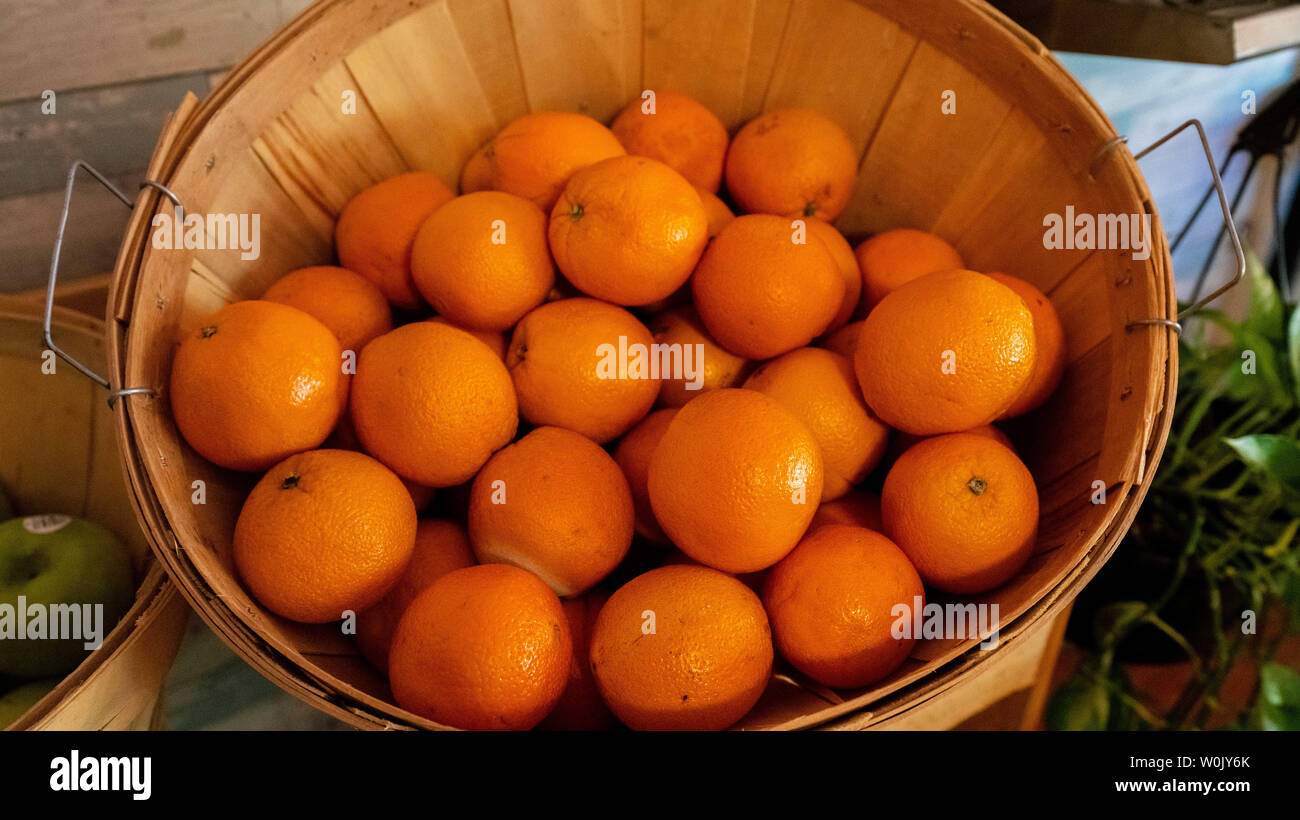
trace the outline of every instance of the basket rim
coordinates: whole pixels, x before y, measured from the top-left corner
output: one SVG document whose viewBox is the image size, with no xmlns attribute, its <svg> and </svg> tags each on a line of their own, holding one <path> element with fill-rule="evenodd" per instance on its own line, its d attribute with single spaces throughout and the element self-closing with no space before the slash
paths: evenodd
<svg viewBox="0 0 1300 820">
<path fill-rule="evenodd" d="M 212 590 L 178 541 L 152 483 L 127 402 L 118 417 L 118 437 L 137 512 L 152 548 L 191 605 L 235 652 L 287 692 L 347 723 L 362 728 L 444 728 L 390 705 L 387 714 L 340 691 L 274 647 Z M 1152 378 L 1151 391 L 1157 403 L 1134 438 L 1143 443 L 1138 481 L 1124 481 L 1122 497 L 1108 504 L 1109 520 L 1095 531 L 1072 568 L 1005 627 L 998 650 L 972 651 L 973 641 L 948 661 L 936 664 L 920 678 L 862 707 L 820 709 L 806 726 L 852 724 L 854 716 L 900 713 L 937 695 L 1039 623 L 1063 610 L 1113 553 L 1135 517 L 1167 441 L 1177 387 L 1177 347 L 1164 339 L 1164 362 L 1152 362 L 1163 374 Z M 248 80 L 290 42 L 309 34 L 314 23 L 348 0 L 320 0 L 293 18 L 236 66 L 201 103 L 189 94 L 165 129 L 153 159 L 149 178 L 168 184 L 183 165 L 206 126 Z M 159 201 L 156 191 L 141 197 L 122 244 L 114 274 L 114 289 L 118 297 L 108 310 L 114 322 L 108 327 L 111 377 L 115 389 L 126 383 L 127 349 L 132 343 L 130 316 L 140 296 L 135 291 L 144 263 L 145 227 Z M 1074 99 L 1101 133 L 1115 136 L 1115 129 L 1097 103 L 1038 40 L 982 0 L 951 0 L 954 6 L 975 14 L 1028 64 L 1030 70 Z M 1158 218 L 1146 181 L 1127 147 L 1110 155 L 1122 173 L 1122 183 Z M 1159 237 L 1155 276 L 1165 289 L 1163 310 L 1167 319 L 1176 313 L 1169 248 L 1162 228 L 1154 233 Z M 897 7 L 904 0 L 847 0 L 870 8 Z M 414 12 L 431 0 L 410 3 Z"/>
</svg>

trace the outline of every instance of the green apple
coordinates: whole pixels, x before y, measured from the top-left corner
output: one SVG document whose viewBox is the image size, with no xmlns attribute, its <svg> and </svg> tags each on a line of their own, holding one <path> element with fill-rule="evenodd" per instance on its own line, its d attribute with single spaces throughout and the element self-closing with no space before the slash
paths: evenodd
<svg viewBox="0 0 1300 820">
<path fill-rule="evenodd" d="M 46 515 L 12 519 L 0 524 L 0 675 L 29 678 L 63 675 L 75 668 L 103 639 L 133 603 L 135 586 L 129 555 L 113 533 L 94 523 L 64 515 Z"/>
<path fill-rule="evenodd" d="M 28 682 L 0 696 L 0 729 L 3 729 L 16 720 L 48 693 L 60 682 L 60 678 L 50 678 Z"/>
</svg>

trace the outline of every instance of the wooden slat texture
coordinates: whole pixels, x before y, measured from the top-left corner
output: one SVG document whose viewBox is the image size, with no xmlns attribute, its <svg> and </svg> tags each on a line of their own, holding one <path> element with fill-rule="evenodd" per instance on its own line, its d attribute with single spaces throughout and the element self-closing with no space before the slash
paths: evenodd
<svg viewBox="0 0 1300 820">
<path fill-rule="evenodd" d="M 165 250 L 158 252 L 166 254 L 190 255 L 216 274 L 239 298 L 257 298 L 277 279 L 294 268 L 316 264 L 330 264 L 334 258 L 332 246 L 332 224 L 327 221 L 313 221 L 256 156 L 254 149 L 248 148 L 243 161 L 234 164 L 225 177 L 226 183 L 209 205 L 206 212 L 217 214 L 260 214 L 260 244 L 259 259 L 244 260 L 238 247 L 197 251 Z"/>
<path fill-rule="evenodd" d="M 1073 361 L 1088 352 L 1109 334 L 1109 328 L 1098 322 L 1088 315 L 1089 308 L 1106 298 L 1105 270 L 1108 260 L 1093 253 L 1055 285 L 1048 294 L 1066 333 L 1066 361 Z M 1024 266 L 1017 264 L 1003 272 L 1026 279 Z"/>
<path fill-rule="evenodd" d="M 730 130 L 736 128 L 752 113 L 745 110 L 745 91 L 752 83 L 761 82 L 765 86 L 775 54 L 772 44 L 761 40 L 784 27 L 786 10 L 777 4 L 764 4 L 756 0 L 727 0 L 723 2 L 686 5 L 665 0 L 647 0 L 644 7 L 643 80 L 647 88 L 677 91 L 693 97 L 714 112 Z"/>
<path fill-rule="evenodd" d="M 582 113 L 604 122 L 643 90 L 641 74 L 641 4 L 639 0 L 509 0 L 515 43 L 531 110 L 564 110 Z"/>
<path fill-rule="evenodd" d="M 965 233 L 974 216 L 984 210 L 999 194 L 999 189 L 988 184 L 988 180 L 1001 178 L 1008 166 L 1015 167 L 1045 148 L 1046 139 L 1033 125 L 1028 116 L 1019 108 L 1013 107 L 1007 114 L 978 158 L 970 163 L 961 184 L 954 187 L 934 218 L 931 230 L 944 237 L 960 236 Z M 1004 267 L 1015 268 L 1006 272 L 1031 280 L 1038 278 L 1033 270 L 1024 275 L 1014 272 L 1022 267 L 1017 260 L 1004 260 Z M 965 110 L 958 95 L 958 117 L 962 116 Z"/>
<path fill-rule="evenodd" d="M 1071 173 L 1063 171 L 1061 158 L 1048 142 L 1041 149 L 1022 155 L 1009 156 L 998 173 L 986 179 L 991 192 L 988 204 L 970 217 L 961 235 L 956 238 L 955 245 L 968 266 L 976 270 L 997 270 L 1010 260 L 1016 262 L 1023 277 L 1044 291 L 1050 291 L 1062 277 L 1084 260 L 1091 251 L 1076 249 L 1049 249 L 1044 247 L 1044 218 L 1049 214 L 1064 214 L 1066 206 L 1073 206 L 1077 213 L 1106 213 L 1112 211 L 1093 185 L 1086 184 Z"/>
<path fill-rule="evenodd" d="M 362 188 L 410 169 L 381 126 L 346 66 L 341 63 L 326 72 L 310 93 L 300 98 L 266 130 L 253 146 L 259 158 L 311 223 L 317 235 L 331 236 L 334 222 L 348 201 Z M 343 92 L 352 92 L 355 108 L 344 114 Z"/>
<path fill-rule="evenodd" d="M 877 232 L 896 227 L 933 228 L 957 189 L 970 182 L 986 189 L 991 172 L 977 178 L 972 175 L 1010 109 L 1010 104 L 954 60 L 924 42 L 916 50 L 863 160 L 860 183 L 846 214 L 837 221 L 846 232 Z M 956 114 L 947 114 L 942 110 L 945 92 L 955 93 Z"/>
<path fill-rule="evenodd" d="M 1067 366 L 1061 385 L 1035 417 L 1029 420 L 1034 430 L 1020 453 L 1039 483 L 1048 483 L 1098 452 L 1101 446 L 1099 435 L 1104 429 L 1107 410 L 1111 394 L 1111 363 L 1114 352 L 1111 344 L 1102 342 Z M 1111 480 L 1116 476 L 1097 476 L 1103 480 Z"/>
<path fill-rule="evenodd" d="M 65 192 L 58 190 L 0 200 L 0 290 L 17 291 L 45 285 L 47 280 L 52 251 Z M 91 178 L 79 176 L 71 207 L 60 260 L 60 282 L 101 273 L 112 267 L 129 212 L 115 197 Z M 142 169 L 111 180 L 122 190 L 133 190 L 143 176 Z"/>
<path fill-rule="evenodd" d="M 845 128 L 859 151 L 865 150 L 882 119 L 900 78 L 917 46 L 917 39 L 885 18 L 855 4 L 834 0 L 794 0 L 790 8 L 784 37 L 763 106 L 765 110 L 789 107 L 809 107 L 822 111 Z"/>
<path fill-rule="evenodd" d="M 787 26 L 793 0 L 756 0 L 750 47 L 750 62 L 742 95 L 737 127 L 762 112 L 778 56 L 783 44 L 788 37 Z"/>
<path fill-rule="evenodd" d="M 91 417 L 104 397 L 100 388 L 65 362 L 57 361 L 54 374 L 44 373 L 40 329 L 36 322 L 17 323 L 5 317 L 0 318 L 0 397 L 0 415 L 8 432 L 0 441 L 0 481 L 22 514 L 60 513 L 77 516 L 85 516 L 90 476 L 84 472 L 93 449 Z M 95 352 L 83 336 L 82 340 L 69 339 L 69 348 L 83 355 Z M 79 472 L 68 474 L 68 465 L 79 465 Z M 92 355 L 89 362 L 100 367 Z"/>
<path fill-rule="evenodd" d="M 58 91 L 91 85 L 86 67 L 94 65 L 93 84 L 102 85 L 229 66 L 273 32 L 282 22 L 308 4 L 309 0 L 171 0 L 165 3 L 142 0 L 6 0 L 0 4 L 0 64 L 7 67 L 5 81 L 0 86 L 0 101 L 39 96 L 45 88 Z"/>
<path fill-rule="evenodd" d="M 202 319 L 230 303 L 238 300 L 240 296 L 231 286 L 199 260 L 194 258 L 190 275 L 187 279 L 183 314 L 177 328 L 176 342 L 199 326 Z"/>
<path fill-rule="evenodd" d="M 529 110 L 514 41 L 514 35 L 507 0 L 447 0 L 455 28 L 498 129 Z"/>
<path fill-rule="evenodd" d="M 446 3 L 437 3 L 409 16 L 363 44 L 347 57 L 347 65 L 378 119 L 409 167 L 436 173 L 454 190 L 464 159 L 504 124 L 480 82 L 465 42 L 461 40 Z"/>
<path fill-rule="evenodd" d="M 27 728 L 51 731 L 92 730 L 101 731 L 142 731 L 150 728 L 155 706 L 161 695 L 161 685 L 175 657 L 190 611 L 177 589 L 159 577 L 157 591 L 135 614 L 129 614 L 133 627 L 112 653 L 79 683 L 74 693 L 59 700 Z"/>
<path fill-rule="evenodd" d="M 61 188 L 72 162 L 80 158 L 111 178 L 145 167 L 165 116 L 187 92 L 204 93 L 207 89 L 207 77 L 199 72 L 130 84 L 67 92 L 58 96 L 54 115 L 42 114 L 41 100 L 27 100 L 0 105 L 0 144 L 7 146 L 0 154 L 0 199 Z"/>
</svg>

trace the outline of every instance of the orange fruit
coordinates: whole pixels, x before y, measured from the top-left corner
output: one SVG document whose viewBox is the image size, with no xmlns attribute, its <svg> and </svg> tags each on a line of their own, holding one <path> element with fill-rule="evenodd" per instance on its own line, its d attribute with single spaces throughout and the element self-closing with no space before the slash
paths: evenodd
<svg viewBox="0 0 1300 820">
<path fill-rule="evenodd" d="M 738 580 L 757 593 L 761 593 L 763 583 L 770 568 L 748 573 L 727 573 Z M 666 566 L 682 564 L 702 567 L 706 566 L 677 549 L 673 548 L 664 553 L 660 566 Z"/>
<path fill-rule="evenodd" d="M 435 488 L 413 482 L 399 476 L 407 490 L 412 500 L 417 513 L 422 512 L 432 501 L 436 492 Z"/>
<path fill-rule="evenodd" d="M 683 306 L 666 310 L 651 317 L 647 323 L 657 345 L 677 346 L 667 348 L 674 362 L 680 361 L 682 378 L 662 378 L 663 370 L 661 365 L 661 384 L 658 401 L 661 406 L 680 407 L 706 390 L 739 386 L 751 368 L 751 362 L 724 349 L 707 333 L 694 307 Z"/>
<path fill-rule="evenodd" d="M 769 616 L 777 649 L 793 666 L 820 683 L 837 688 L 859 688 L 887 677 L 907 659 L 916 637 L 898 637 L 894 628 L 902 610 L 909 614 L 924 606 L 924 589 L 921 579 L 905 554 L 888 538 L 868 528 L 831 524 L 816 529 L 768 573 L 761 598 Z"/>
<path fill-rule="evenodd" d="M 451 325 L 416 321 L 373 340 L 361 353 L 353 380 L 350 409 L 356 433 L 368 453 L 375 456 L 404 478 L 432 487 L 452 486 L 470 479 L 492 454 L 513 440 L 518 424 L 516 397 L 510 376 L 500 358 L 484 343 Z"/>
<path fill-rule="evenodd" d="M 965 268 L 965 264 L 957 251 L 943 239 L 928 232 L 912 229 L 893 229 L 871 237 L 858 245 L 854 253 L 861 271 L 864 303 L 870 309 L 891 292 L 907 282 L 932 272 Z"/>
<path fill-rule="evenodd" d="M 1009 418 L 1021 415 L 1037 408 L 1046 402 L 1059 385 L 1063 376 L 1066 360 L 1066 340 L 1064 330 L 1054 306 L 1044 293 L 1033 285 L 1021 279 L 1000 273 L 990 273 L 990 277 L 1011 289 L 1022 298 L 1032 315 L 1037 349 L 1037 360 L 1028 384 L 1020 395 L 1003 414 L 1001 418 Z"/>
<path fill-rule="evenodd" d="M 488 154 L 489 142 L 479 147 L 466 161 L 462 168 L 459 180 L 459 190 L 462 195 L 492 189 L 492 167 Z"/>
<path fill-rule="evenodd" d="M 356 434 L 349 412 L 345 410 L 341 416 L 338 424 L 325 441 L 322 446 L 329 449 L 340 449 L 364 452 L 364 448 Z M 418 513 L 428 506 L 435 494 L 435 488 L 423 485 L 398 476 L 407 490 Z"/>
<path fill-rule="evenodd" d="M 654 516 L 649 497 L 648 484 L 649 461 L 677 410 L 673 408 L 664 408 L 649 414 L 621 438 L 614 451 L 615 460 L 623 472 L 633 497 L 635 514 L 635 531 L 643 537 L 659 543 L 667 542 L 667 538 Z"/>
<path fill-rule="evenodd" d="M 348 378 L 342 373 L 342 349 L 337 338 L 323 323 L 301 310 L 274 302 L 249 300 L 229 304 L 204 319 L 184 337 L 173 359 L 169 385 L 169 399 L 175 424 L 189 445 L 207 460 L 225 468 L 246 471 L 263 471 L 291 454 L 320 446 L 335 426 L 348 399 Z"/>
<path fill-rule="evenodd" d="M 843 299 L 838 312 L 828 327 L 826 332 L 834 331 L 847 323 L 857 308 L 861 298 L 862 279 L 855 254 L 852 247 L 839 231 L 827 222 L 814 218 L 807 218 L 806 223 L 808 233 L 822 241 L 834 259 L 845 285 Z"/>
<path fill-rule="evenodd" d="M 513 327 L 524 314 L 544 301 L 554 283 L 554 269 L 546 241 L 546 216 L 529 200 L 498 191 L 481 191 L 454 198 L 435 210 L 418 230 L 411 252 L 411 271 L 416 287 L 437 312 L 451 322 L 466 329 L 503 331 Z"/>
<path fill-rule="evenodd" d="M 504 361 L 507 348 L 507 339 L 505 333 L 501 331 L 492 331 L 474 330 L 459 326 L 442 316 L 434 316 L 426 321 L 458 327 L 486 344 Z"/>
<path fill-rule="evenodd" d="M 696 191 L 700 198 L 705 211 L 707 222 L 706 234 L 709 239 L 716 237 L 723 227 L 735 218 L 735 214 L 730 209 L 716 194 L 697 186 Z"/>
<path fill-rule="evenodd" d="M 256 484 L 241 508 L 233 535 L 233 563 L 243 583 L 263 606 L 286 619 L 307 623 L 327 623 L 342 619 L 347 611 L 357 612 L 376 604 L 400 578 L 412 554 L 417 526 L 415 509 L 398 476 L 370 456 L 346 450 L 317 450 L 293 455 L 271 468 Z"/>
<path fill-rule="evenodd" d="M 708 216 L 697 192 L 683 177 L 662 163 L 645 157 L 623 156 L 604 160 L 573 173 L 551 212 L 548 237 L 555 262 L 571 284 L 586 294 L 621 305 L 641 305 L 665 298 L 687 282 L 708 240 Z"/>
<path fill-rule="evenodd" d="M 998 428 L 992 424 L 984 424 L 959 432 L 987 437 L 1003 445 L 1015 453 L 1016 449 L 1010 438 Z M 886 457 L 892 461 L 908 449 L 926 438 L 925 436 L 918 436 L 907 433 L 899 432 L 891 440 L 889 450 Z"/>
<path fill-rule="evenodd" d="M 410 172 L 390 178 L 362 190 L 349 201 L 338 218 L 334 238 L 341 266 L 358 273 L 378 286 L 390 303 L 405 309 L 418 308 L 422 301 L 411 277 L 411 248 L 419 227 L 434 210 L 455 196 L 439 178 L 429 172 Z"/>
<path fill-rule="evenodd" d="M 455 522 L 439 519 L 426 519 L 418 522 L 412 554 L 405 570 L 394 585 L 378 603 L 358 613 L 356 623 L 356 641 L 362 653 L 374 667 L 387 677 L 389 651 L 396 626 L 405 610 L 418 594 L 440 577 L 454 570 L 474 565 L 475 561 L 465 529 Z"/>
<path fill-rule="evenodd" d="M 1032 314 L 1015 292 L 982 274 L 961 270 L 930 273 L 897 288 L 871 311 L 861 329 L 855 359 L 856 370 L 866 402 L 887 425 L 919 436 L 960 431 L 991 422 L 1011 406 L 1028 382 L 1035 364 L 1036 352 Z"/>
<path fill-rule="evenodd" d="M 262 299 L 295 307 L 315 317 L 334 333 L 343 349 L 358 353 L 370 340 L 391 330 L 393 326 L 390 306 L 381 291 L 369 280 L 347 269 L 331 266 L 315 266 L 294 270 L 279 279 L 262 295 Z"/>
<path fill-rule="evenodd" d="M 599 443 L 610 441 L 629 429 L 648 412 L 655 401 L 661 384 L 647 372 L 633 371 L 632 346 L 643 345 L 646 353 L 638 360 L 646 364 L 653 339 L 643 324 L 624 309 L 590 298 L 575 298 L 546 303 L 525 315 L 513 332 L 506 362 L 519 397 L 519 412 L 533 425 L 552 425 L 574 430 Z M 627 371 L 620 373 L 618 352 L 624 344 L 628 352 Z"/>
<path fill-rule="evenodd" d="M 648 476 L 649 495 L 656 519 L 674 544 L 692 558 L 708 566 L 732 573 L 752 572 L 770 566 L 787 554 L 804 534 L 821 497 L 824 471 L 821 450 L 815 437 L 797 417 L 774 400 L 752 390 L 718 389 L 699 396 L 678 411 L 651 457 Z"/>
<path fill-rule="evenodd" d="M 609 597 L 609 592 L 595 589 L 580 597 L 563 600 L 562 607 L 568 623 L 573 649 L 570 662 L 568 682 L 558 704 L 539 725 L 540 729 L 556 731 L 598 731 L 616 728 L 619 723 L 601 698 L 592 673 L 589 658 L 590 639 L 599 612 Z"/>
<path fill-rule="evenodd" d="M 856 321 L 845 325 L 827 336 L 821 341 L 820 346 L 825 349 L 846 356 L 852 361 L 856 355 L 857 341 L 862 327 L 863 321 Z"/>
<path fill-rule="evenodd" d="M 829 524 L 839 524 L 865 528 L 879 532 L 883 531 L 880 497 L 874 493 L 856 489 L 833 501 L 824 502 L 818 507 L 809 526 L 808 532 Z"/>
<path fill-rule="evenodd" d="M 904 452 L 889 471 L 882 492 L 882 512 L 885 534 L 907 554 L 927 584 L 954 594 L 975 594 L 991 590 L 1011 578 L 1031 555 L 1035 544 L 1038 516 L 1038 497 L 1033 478 L 1022 462 L 1007 448 L 988 437 L 961 433 L 928 438 Z"/>
<path fill-rule="evenodd" d="M 485 152 L 490 166 L 491 188 L 529 199 L 546 213 L 550 212 L 568 180 L 576 171 L 609 157 L 625 155 L 626 151 L 609 129 L 590 117 L 569 112 L 543 111 L 521 116 L 506 126 L 488 145 Z"/>
<path fill-rule="evenodd" d="M 467 730 L 525 730 L 534 727 L 558 704 L 568 680 L 572 645 L 566 617 L 557 596 L 535 575 L 511 565 L 491 564 L 457 569 L 435 580 L 407 608 L 397 626 L 390 651 L 389 680 L 395 700 L 404 709 L 443 724 Z"/>
<path fill-rule="evenodd" d="M 789 217 L 816 217 L 828 221 L 834 220 L 846 207 L 855 184 L 858 165 L 858 153 L 845 130 L 823 114 L 807 109 L 783 109 L 765 113 L 747 123 L 734 137 L 726 156 L 725 175 L 728 190 L 740 208 L 747 212 L 774 214 Z"/>
<path fill-rule="evenodd" d="M 829 501 L 843 496 L 866 477 L 884 455 L 890 430 L 874 416 L 862 398 L 851 361 L 846 357 L 818 348 L 807 347 L 795 350 L 762 364 L 744 383 L 744 388 L 765 394 L 778 402 L 803 422 L 819 444 L 824 462 L 824 480 L 821 501 Z"/>
<path fill-rule="evenodd" d="M 540 427 L 493 455 L 475 477 L 470 491 L 468 529 L 473 549 L 480 563 L 508 563 L 531 571 L 563 598 L 581 594 L 604 578 L 625 556 L 633 536 L 634 502 L 626 478 L 613 458 L 600 447 L 579 433 L 556 427 Z"/>
<path fill-rule="evenodd" d="M 707 107 L 687 96 L 670 90 L 653 91 L 653 100 L 646 100 L 644 94 L 628 103 L 611 124 L 611 130 L 630 155 L 652 158 L 669 166 L 693 185 L 711 192 L 716 192 L 720 184 L 729 135 L 722 123 Z"/>
<path fill-rule="evenodd" d="M 676 565 L 654 569 L 631 580 L 614 593 L 600 611 L 591 638 L 590 662 L 599 691 L 613 713 L 625 724 L 635 730 L 721 730 L 735 723 L 753 707 L 767 686 L 772 671 L 773 653 L 769 621 L 756 594 L 735 578 L 707 567 Z"/>
<path fill-rule="evenodd" d="M 824 242 L 808 239 L 806 231 L 792 226 L 792 220 L 772 215 L 746 215 L 734 219 L 709 243 L 691 280 L 695 305 L 707 330 L 722 346 L 735 355 L 753 359 L 767 359 L 806 345 L 815 337 L 823 333 L 841 308 L 845 289 L 840 271 Z"/>
</svg>

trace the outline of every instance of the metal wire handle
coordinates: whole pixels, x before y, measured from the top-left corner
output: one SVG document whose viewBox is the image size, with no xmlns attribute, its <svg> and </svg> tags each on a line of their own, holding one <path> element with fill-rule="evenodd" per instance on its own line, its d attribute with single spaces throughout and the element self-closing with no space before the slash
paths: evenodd
<svg viewBox="0 0 1300 820">
<path fill-rule="evenodd" d="M 133 209 L 136 202 L 115 186 L 102 174 L 83 160 L 76 160 L 70 168 L 65 189 L 65 195 L 54 245 L 46 294 L 43 318 L 43 337 L 45 345 L 58 356 L 81 373 L 106 389 L 112 387 L 108 381 L 58 346 L 52 335 L 53 311 L 60 255 L 74 187 L 78 170 L 84 169 L 128 208 Z M 153 188 L 159 191 L 173 202 L 178 213 L 183 218 L 184 208 L 178 197 L 169 189 L 160 183 L 146 179 L 138 189 Z M 112 407 L 120 396 L 142 394 L 155 394 L 155 389 L 146 387 L 132 387 L 109 392 L 109 403 Z"/>
<path fill-rule="evenodd" d="M 1210 294 L 1196 301 L 1178 313 L 1177 321 L 1164 318 L 1153 318 L 1137 320 L 1129 323 L 1126 327 L 1153 325 L 1169 327 L 1181 336 L 1182 320 L 1192 315 L 1234 287 L 1245 278 L 1247 261 L 1217 166 L 1202 123 L 1197 119 L 1190 119 L 1133 156 L 1135 160 L 1140 160 L 1188 128 L 1194 126 L 1198 133 L 1212 177 L 1212 185 L 1217 194 L 1223 215 L 1225 230 L 1230 239 L 1237 262 L 1237 268 L 1235 276 Z M 1090 164 L 1090 175 L 1095 176 L 1095 172 L 1100 163 L 1119 145 L 1127 142 L 1127 137 L 1119 136 L 1108 141 L 1099 148 Z"/>
</svg>

